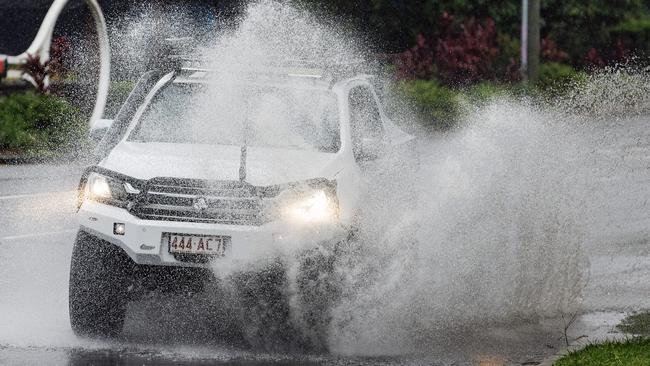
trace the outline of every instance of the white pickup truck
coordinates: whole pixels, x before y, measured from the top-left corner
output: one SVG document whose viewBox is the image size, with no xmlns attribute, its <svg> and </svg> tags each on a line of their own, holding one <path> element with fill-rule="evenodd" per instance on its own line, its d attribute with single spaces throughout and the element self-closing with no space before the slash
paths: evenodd
<svg viewBox="0 0 650 366">
<path fill-rule="evenodd" d="M 115 337 L 122 331 L 127 305 L 139 287 L 156 286 L 193 288 L 217 268 L 228 268 L 232 271 L 246 271 L 250 262 L 267 261 L 270 265 L 287 256 L 296 256 L 315 250 L 321 253 L 318 261 L 325 263 L 337 245 L 346 242 L 354 231 L 364 193 L 371 189 L 364 175 L 365 167 L 392 156 L 395 164 L 400 165 L 394 152 L 412 150 L 413 137 L 401 130 L 387 118 L 369 75 L 350 74 L 343 78 L 332 78 L 324 71 L 289 68 L 245 78 L 227 92 L 220 94 L 219 108 L 212 108 L 204 95 L 217 88 L 208 69 L 180 68 L 167 74 L 147 73 L 139 82 L 113 121 L 103 120 L 92 133 L 103 137 L 97 148 L 97 164 L 86 169 L 79 186 L 79 231 L 72 254 L 69 294 L 71 324 L 75 334 L 94 337 Z M 250 312 L 254 313 L 260 306 L 252 306 Z M 221 113 L 229 117 L 224 122 Z"/>
</svg>

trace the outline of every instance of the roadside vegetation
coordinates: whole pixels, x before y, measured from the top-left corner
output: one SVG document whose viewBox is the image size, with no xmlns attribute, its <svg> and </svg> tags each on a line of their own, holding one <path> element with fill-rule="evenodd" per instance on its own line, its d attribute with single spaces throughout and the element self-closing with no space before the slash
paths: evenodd
<svg viewBox="0 0 650 366">
<path fill-rule="evenodd" d="M 423 123 L 427 127 L 435 129 L 446 129 L 455 126 L 463 113 L 474 107 L 483 105 L 497 98 L 508 97 L 527 97 L 536 99 L 557 98 L 570 92 L 584 83 L 589 75 L 585 72 L 577 71 L 566 65 L 550 63 L 541 65 L 539 80 L 535 83 L 509 83 L 485 81 L 475 84 L 456 86 L 445 85 L 436 79 L 426 80 L 403 80 L 396 83 L 398 94 L 415 107 Z"/>
<path fill-rule="evenodd" d="M 645 336 L 650 337 L 650 312 L 637 312 L 639 313 L 634 313 L 625 318 L 617 327 L 618 330 L 622 332 L 627 334 L 631 334 L 639 336 Z"/>
<path fill-rule="evenodd" d="M 646 338 L 631 338 L 623 341 L 609 341 L 602 343 L 589 345 L 578 351 L 572 352 L 557 361 L 554 365 L 557 366 L 645 366 L 650 365 L 650 339 Z"/>
<path fill-rule="evenodd" d="M 616 327 L 619 331 L 631 335 L 631 338 L 620 341 L 608 341 L 596 344 L 592 344 L 580 350 L 568 354 L 556 362 L 554 366 L 627 366 L 650 365 L 650 312 L 640 312 L 629 315 Z"/>
<path fill-rule="evenodd" d="M 71 57 L 71 45 L 63 36 L 53 39 L 50 60 L 43 63 L 38 57 L 30 57 L 22 69 L 24 80 L 0 83 L 0 157 L 9 160 L 26 158 L 44 160 L 75 158 L 91 144 L 88 138 L 88 121 L 90 108 L 80 102 L 79 91 L 71 92 L 65 89 L 75 89 L 80 76 L 68 70 L 67 62 Z M 104 116 L 114 116 L 132 89 L 134 84 L 129 81 L 112 82 Z"/>
<path fill-rule="evenodd" d="M 33 91 L 26 91 L 13 93 L 7 96 L 0 97 L 0 155 L 20 155 L 26 157 L 48 158 L 65 157 L 73 155 L 85 144 L 87 133 L 87 124 L 77 109 L 66 100 L 53 95 L 40 93 Z"/>
<path fill-rule="evenodd" d="M 358 29 L 380 59 L 385 61 L 397 93 L 418 111 L 423 124 L 430 129 L 447 129 L 453 127 L 468 109 L 504 95 L 545 99 L 569 94 L 593 73 L 603 69 L 632 64 L 641 67 L 648 65 L 646 57 L 650 53 L 650 6 L 645 0 L 598 0 L 586 2 L 579 0 L 551 0 L 542 2 L 541 59 L 539 78 L 533 82 L 522 81 L 520 69 L 520 40 L 521 0 L 505 0 L 497 6 L 486 0 L 419 0 L 415 1 L 367 0 L 352 2 L 345 0 L 293 0 L 298 4 L 329 19 L 343 20 L 347 29 Z M 0 110 L 4 115 L 0 121 L 0 155 L 8 152 L 49 156 L 56 156 L 79 145 L 75 140 L 85 133 L 85 124 L 78 121 L 88 118 L 87 106 L 76 112 L 71 106 L 81 104 L 75 99 L 58 92 L 56 83 L 70 84 L 85 78 L 65 68 L 75 56 L 70 42 L 59 36 L 53 43 L 50 62 L 43 64 L 36 58 L 30 59 L 23 71 L 32 80 L 38 92 L 0 98 Z M 115 114 L 133 86 L 132 81 L 117 80 L 112 87 L 106 113 L 108 118 Z M 7 83 L 0 80 L 0 95 L 6 94 Z M 55 86 L 45 86 L 46 75 Z"/>
</svg>

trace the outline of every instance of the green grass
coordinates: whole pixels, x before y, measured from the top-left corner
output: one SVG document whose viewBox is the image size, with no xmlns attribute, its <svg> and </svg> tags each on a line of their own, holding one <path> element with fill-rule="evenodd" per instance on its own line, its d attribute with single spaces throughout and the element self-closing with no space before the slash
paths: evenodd
<svg viewBox="0 0 650 366">
<path fill-rule="evenodd" d="M 629 366 L 642 365 L 650 365 L 650 338 L 646 338 L 650 335 L 650 312 L 641 312 L 630 315 L 621 321 L 617 329 L 624 333 L 643 336 L 629 339 L 622 341 L 608 341 L 603 343 L 590 345 L 581 350 L 569 354 L 555 363 L 556 366 L 576 366 L 581 365 L 598 366 L 631 365 Z"/>
<path fill-rule="evenodd" d="M 632 338 L 624 341 L 607 341 L 603 343 L 590 345 L 578 351 L 572 352 L 557 361 L 554 366 L 645 366 L 650 365 L 650 338 Z"/>
</svg>

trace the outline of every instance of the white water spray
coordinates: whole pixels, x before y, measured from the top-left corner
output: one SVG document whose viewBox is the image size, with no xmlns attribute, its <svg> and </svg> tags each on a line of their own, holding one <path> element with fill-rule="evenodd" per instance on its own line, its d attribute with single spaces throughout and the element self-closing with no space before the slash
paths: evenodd
<svg viewBox="0 0 650 366">
<path fill-rule="evenodd" d="M 589 205 L 592 181 L 601 163 L 590 156 L 597 144 L 618 143 L 616 135 L 607 140 L 595 140 L 592 121 L 617 121 L 622 102 L 634 94 L 635 108 L 648 105 L 647 94 L 635 92 L 648 89 L 649 81 L 639 74 L 611 73 L 594 77 L 566 100 L 553 106 L 503 97 L 468 114 L 459 128 L 439 136 L 421 135 L 421 172 L 414 185 L 420 200 L 414 207 L 392 206 L 392 188 L 406 183 L 396 178 L 389 186 L 380 186 L 368 200 L 356 250 L 340 258 L 336 266 L 342 281 L 342 298 L 332 306 L 327 342 L 331 351 L 346 354 L 377 354 L 427 352 L 430 346 L 456 335 L 491 324 L 525 321 L 578 311 L 582 289 L 587 275 L 581 249 L 589 238 L 583 217 L 604 214 Z M 325 64 L 333 59 L 356 60 L 364 57 L 363 46 L 333 26 L 325 26 L 300 9 L 265 0 L 250 7 L 237 28 L 206 44 L 219 80 L 234 84 L 245 70 L 263 70 L 273 62 L 291 59 L 308 59 Z M 3 259 L 38 281 L 20 282 L 13 269 L 2 273 L 3 295 L 0 308 L 12 310 L 0 314 L 0 344 L 53 345 L 77 345 L 66 322 L 65 298 L 69 257 L 47 257 L 48 266 L 34 266 L 33 258 L 12 247 Z M 152 316 L 157 309 L 177 309 L 173 306 L 154 305 L 139 310 L 152 318 L 137 323 L 139 330 L 152 332 L 144 338 L 158 340 L 160 333 L 194 331 L 194 315 L 175 316 L 171 310 L 158 319 Z M 54 300 L 39 308 L 33 305 L 43 293 Z M 142 30 L 150 20 L 145 14 L 134 21 Z M 411 115 L 410 111 L 396 106 L 391 115 Z M 293 314 L 302 311 L 299 303 L 291 301 Z M 47 321 L 32 321 L 34 310 Z M 139 47 L 124 45 L 125 52 L 134 52 Z M 163 339 L 179 339 L 175 333 Z M 48 332 L 42 332 L 43 323 L 48 325 Z M 161 326 L 149 326 L 157 320 Z"/>
<path fill-rule="evenodd" d="M 532 105 L 504 99 L 477 110 L 466 118 L 462 128 L 421 144 L 421 171 L 414 184 L 411 177 L 395 177 L 389 181 L 376 180 L 364 202 L 360 236 L 354 244 L 358 248 L 338 261 L 337 270 L 342 278 L 343 297 L 332 305 L 328 343 L 330 349 L 347 354 L 418 352 L 446 332 L 482 324 L 534 319 L 577 311 L 585 276 L 585 261 L 580 248 L 583 238 L 579 222 L 586 188 L 581 161 L 586 147 L 572 126 L 558 112 L 543 112 Z M 353 42 L 335 27 L 325 26 L 305 12 L 289 6 L 269 1 L 250 6 L 236 30 L 210 45 L 210 59 L 218 79 L 213 88 L 236 84 L 255 72 L 268 72 L 269 66 L 285 60 L 309 60 L 324 67 L 332 60 L 354 61 L 364 54 L 362 45 Z M 415 207 L 396 202 L 396 190 L 414 186 L 419 199 Z M 292 312 L 301 313 L 300 303 L 293 300 Z M 390 170 L 390 166 L 379 166 L 378 170 Z M 396 109 L 392 114 L 410 114 Z"/>
</svg>

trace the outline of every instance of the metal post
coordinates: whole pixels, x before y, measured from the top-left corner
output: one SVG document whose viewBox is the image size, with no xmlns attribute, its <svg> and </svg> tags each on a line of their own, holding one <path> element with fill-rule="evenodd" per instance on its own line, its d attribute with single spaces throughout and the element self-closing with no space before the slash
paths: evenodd
<svg viewBox="0 0 650 366">
<path fill-rule="evenodd" d="M 528 0 L 528 7 L 527 52 L 527 80 L 530 82 L 534 82 L 537 80 L 539 72 L 540 54 L 540 0 Z"/>
<path fill-rule="evenodd" d="M 529 8 L 528 0 L 522 0 L 522 15 L 521 38 L 521 71 L 522 79 L 527 80 L 528 74 L 528 12 Z"/>
</svg>

